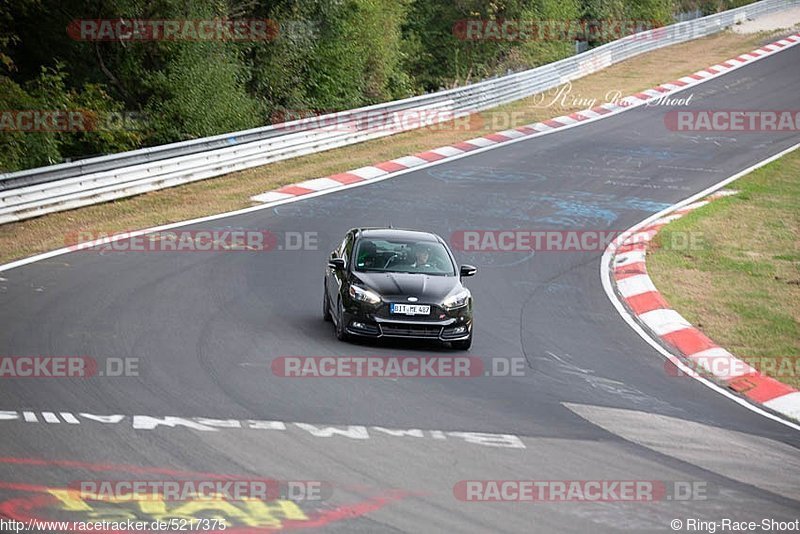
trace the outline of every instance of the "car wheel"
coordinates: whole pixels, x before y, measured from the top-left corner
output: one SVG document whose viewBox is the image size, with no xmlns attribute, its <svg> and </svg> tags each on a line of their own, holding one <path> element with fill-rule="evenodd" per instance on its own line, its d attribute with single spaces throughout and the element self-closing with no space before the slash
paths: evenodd
<svg viewBox="0 0 800 534">
<path fill-rule="evenodd" d="M 456 341 L 450 342 L 453 349 L 460 350 L 467 350 L 471 347 L 473 336 L 471 332 L 470 335 L 467 339 L 463 340 Z"/>
<path fill-rule="evenodd" d="M 327 293 L 327 289 L 325 287 L 323 297 L 323 317 L 324 321 L 328 322 L 332 321 L 328 299 Z"/>
<path fill-rule="evenodd" d="M 335 327 L 336 336 L 338 340 L 342 341 L 346 341 L 349 339 L 349 335 L 345 329 L 343 311 L 343 307 L 339 301 L 337 319 Z"/>
</svg>

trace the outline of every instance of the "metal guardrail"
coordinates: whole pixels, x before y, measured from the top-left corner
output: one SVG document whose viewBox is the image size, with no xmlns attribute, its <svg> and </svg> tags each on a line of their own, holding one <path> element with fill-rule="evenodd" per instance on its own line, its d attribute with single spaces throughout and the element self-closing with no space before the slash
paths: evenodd
<svg viewBox="0 0 800 534">
<path fill-rule="evenodd" d="M 732 10 L 632 35 L 551 64 L 457 88 L 332 114 L 298 120 L 254 129 L 35 169 L 0 175 L 0 224 L 157 190 L 381 137 L 477 112 L 533 95 L 648 51 L 712 34 L 747 19 L 800 4 L 800 0 L 763 0 Z M 409 124 L 408 117 L 418 117 Z"/>
</svg>

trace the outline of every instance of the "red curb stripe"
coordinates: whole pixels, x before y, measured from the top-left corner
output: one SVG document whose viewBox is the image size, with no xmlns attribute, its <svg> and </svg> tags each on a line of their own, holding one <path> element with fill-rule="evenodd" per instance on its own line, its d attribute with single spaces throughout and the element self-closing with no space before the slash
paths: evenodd
<svg viewBox="0 0 800 534">
<path fill-rule="evenodd" d="M 622 280 L 629 277 L 643 274 L 647 274 L 646 266 L 645 262 L 637 262 L 631 264 L 616 268 L 614 272 L 614 277 L 616 281 Z"/>
<path fill-rule="evenodd" d="M 657 309 L 668 309 L 669 305 L 663 297 L 657 290 L 648 292 L 632 296 L 627 298 L 626 301 L 628 305 L 635 314 L 638 315 Z"/>
<path fill-rule="evenodd" d="M 276 192 L 298 196 L 303 195 L 310 193 L 315 192 L 314 190 L 305 188 L 295 185 L 286 185 L 277 190 Z"/>
<path fill-rule="evenodd" d="M 634 95 L 633 96 L 643 100 L 647 100 L 653 98 L 653 97 L 645 93 L 641 92 L 639 93 L 637 93 Z"/>
<path fill-rule="evenodd" d="M 557 121 L 554 119 L 549 119 L 542 122 L 542 123 L 547 125 L 553 128 L 559 128 L 565 126 L 565 124 Z"/>
<path fill-rule="evenodd" d="M 641 242 L 632 243 L 620 245 L 616 250 L 615 255 L 627 252 L 636 251 L 646 251 L 647 248 L 645 243 Z"/>
<path fill-rule="evenodd" d="M 664 93 L 670 92 L 670 89 L 667 88 L 662 86 L 658 86 L 653 89 L 655 90 Z"/>
<path fill-rule="evenodd" d="M 766 53 L 772 53 L 773 51 L 765 46 L 758 49 Z"/>
<path fill-rule="evenodd" d="M 667 224 L 668 223 L 660 223 L 656 224 L 652 224 L 638 231 L 637 233 L 641 232 L 642 233 L 646 233 L 653 232 L 653 236 L 656 233 Z"/>
<path fill-rule="evenodd" d="M 708 72 L 713 73 L 711 74 L 716 74 L 720 72 L 720 70 L 714 67 L 709 67 L 705 70 Z"/>
<path fill-rule="evenodd" d="M 455 148 L 459 149 L 463 151 L 469 151 L 477 149 L 479 147 L 470 143 L 465 142 L 462 142 L 452 145 Z"/>
<path fill-rule="evenodd" d="M 608 109 L 600 106 L 598 106 L 590 109 L 593 111 L 597 113 L 602 115 L 607 114 L 612 112 Z"/>
<path fill-rule="evenodd" d="M 690 327 L 666 334 L 661 337 L 670 344 L 677 348 L 683 355 L 690 356 L 698 352 L 712 348 L 719 347 L 714 342 L 694 327 Z"/>
<path fill-rule="evenodd" d="M 534 129 L 526 126 L 522 126 L 522 127 L 515 128 L 515 130 L 527 135 L 529 135 L 537 132 L 538 131 Z"/>
<path fill-rule="evenodd" d="M 363 178 L 354 174 L 345 172 L 329 176 L 328 178 L 339 182 L 346 185 L 363 181 L 365 180 Z"/>
<path fill-rule="evenodd" d="M 414 154 L 414 156 L 425 160 L 429 162 L 437 161 L 446 158 L 442 155 L 431 151 L 428 151 Z"/>
<path fill-rule="evenodd" d="M 632 270 L 630 271 L 621 271 L 615 273 L 615 281 L 618 282 L 627 278 L 644 274 L 647 274 L 645 269 L 641 271 L 637 270 Z"/>
<path fill-rule="evenodd" d="M 568 116 L 573 119 L 577 121 L 587 120 L 589 118 L 577 112 L 576 112 L 569 115 Z"/>
<path fill-rule="evenodd" d="M 497 133 L 493 133 L 495 134 L 491 134 L 483 136 L 483 138 L 491 140 L 500 143 L 507 141 L 508 141 L 512 138 L 510 138 L 504 135 Z"/>
<path fill-rule="evenodd" d="M 394 172 L 407 169 L 408 167 L 404 165 L 391 161 L 384 161 L 386 162 L 379 163 L 374 166 L 388 172 Z"/>
<path fill-rule="evenodd" d="M 743 61 L 752 61 L 752 58 L 746 57 L 746 55 L 744 54 L 741 55 L 736 58 L 739 59 Z"/>
<path fill-rule="evenodd" d="M 733 390 L 744 395 L 750 399 L 762 403 L 773 399 L 796 391 L 795 389 L 772 378 L 759 374 L 757 375 L 747 375 L 735 378 L 728 383 L 728 387 Z"/>
<path fill-rule="evenodd" d="M 687 76 L 696 80 L 702 80 L 706 79 L 696 73 Z"/>
<path fill-rule="evenodd" d="M 676 85 L 682 87 L 688 85 L 688 83 L 680 80 L 674 80 L 676 81 L 668 82 L 672 85 Z"/>
</svg>

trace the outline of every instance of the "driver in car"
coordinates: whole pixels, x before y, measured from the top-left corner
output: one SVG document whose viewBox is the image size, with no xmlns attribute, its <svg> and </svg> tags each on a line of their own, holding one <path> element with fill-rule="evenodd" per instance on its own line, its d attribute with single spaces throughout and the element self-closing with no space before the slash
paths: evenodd
<svg viewBox="0 0 800 534">
<path fill-rule="evenodd" d="M 359 248 L 359 255 L 357 261 L 358 266 L 361 267 L 370 268 L 377 267 L 377 247 L 373 241 L 364 241 Z"/>
<path fill-rule="evenodd" d="M 416 246 L 415 253 L 415 261 L 410 267 L 417 268 L 427 268 L 429 269 L 434 267 L 429 263 L 430 255 L 430 248 L 424 245 Z"/>
</svg>

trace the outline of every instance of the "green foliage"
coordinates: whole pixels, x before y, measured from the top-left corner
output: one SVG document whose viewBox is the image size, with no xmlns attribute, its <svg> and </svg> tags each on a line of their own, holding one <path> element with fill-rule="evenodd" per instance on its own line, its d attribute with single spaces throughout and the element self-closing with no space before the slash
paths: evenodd
<svg viewBox="0 0 800 534">
<path fill-rule="evenodd" d="M 144 112 L 154 133 L 147 138 L 149 143 L 166 143 L 178 139 L 195 138 L 261 126 L 263 119 L 263 110 L 258 100 L 248 95 L 245 89 L 245 70 L 234 54 L 215 43 L 182 43 L 168 59 L 162 70 L 147 72 L 143 77 L 142 88 L 149 97 L 144 105 Z"/>
<path fill-rule="evenodd" d="M 50 131 L 19 131 L 11 129 L 0 129 L 0 170 L 6 171 L 59 163 L 65 154 L 83 155 L 97 153 L 109 153 L 127 150 L 137 147 L 141 142 L 136 123 L 123 121 L 123 110 L 121 104 L 110 97 L 100 85 L 87 84 L 78 89 L 68 87 L 67 75 L 60 64 L 52 69 L 42 68 L 38 78 L 21 86 L 5 76 L 0 76 L 0 108 L 8 118 L 25 111 L 34 111 L 38 113 L 67 112 L 79 113 L 81 120 L 75 124 L 84 125 L 69 133 Z"/>
<path fill-rule="evenodd" d="M 574 54 L 574 42 L 536 39 L 465 40 L 453 28 L 466 19 L 536 21 L 615 20 L 654 20 L 661 24 L 669 24 L 673 13 L 691 6 L 722 7 L 745 0 L 433 0 L 275 0 L 268 2 L 241 0 L 5 0 L 0 3 L 0 109 L 82 110 L 98 118 L 92 131 L 27 133 L 0 131 L 0 169 L 13 170 L 75 158 L 212 135 L 268 124 L 277 110 L 329 111 L 347 109 L 458 85 L 547 63 Z M 94 42 L 71 39 L 66 29 L 75 19 L 268 19 L 281 26 L 276 39 L 241 42 L 219 41 L 160 41 Z M 108 116 L 128 116 L 121 129 L 108 124 Z"/>
</svg>

